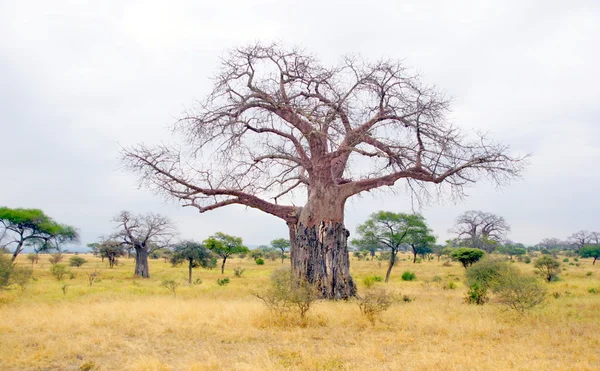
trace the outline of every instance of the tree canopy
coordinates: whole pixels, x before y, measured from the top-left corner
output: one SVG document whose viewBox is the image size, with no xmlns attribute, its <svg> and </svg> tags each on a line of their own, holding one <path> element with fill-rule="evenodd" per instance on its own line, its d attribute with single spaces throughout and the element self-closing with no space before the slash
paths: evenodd
<svg viewBox="0 0 600 371">
<path fill-rule="evenodd" d="M 347 247 L 347 231 L 344 226 L 344 207 L 347 199 L 362 192 L 385 187 L 403 186 L 416 197 L 426 197 L 442 186 L 456 197 L 462 197 L 464 187 L 484 177 L 498 185 L 519 176 L 525 163 L 523 156 L 513 155 L 507 147 L 475 133 L 464 133 L 446 119 L 450 101 L 435 87 L 423 84 L 418 76 L 400 62 L 392 60 L 366 61 L 359 57 L 343 57 L 333 66 L 325 65 L 312 55 L 297 49 L 259 44 L 234 49 L 223 58 L 212 92 L 174 125 L 175 132 L 181 135 L 181 143 L 152 146 L 140 145 L 124 150 L 123 159 L 126 166 L 140 176 L 140 183 L 187 206 L 205 212 L 229 205 L 242 205 L 261 210 L 284 220 L 290 229 L 292 272 L 296 279 L 316 284 L 322 296 L 333 298 L 346 298 L 355 294 L 356 288 L 350 275 Z M 303 206 L 293 201 L 299 194 L 307 201 Z M 328 237 L 319 239 L 319 232 Z"/>
<path fill-rule="evenodd" d="M 58 223 L 48 216 L 41 210 L 37 209 L 31 209 L 0 207 L 0 244 L 9 248 L 14 248 L 12 259 L 13 262 L 26 244 L 35 244 L 44 246 L 47 248 L 59 248 L 64 243 L 77 241 L 79 237 L 77 230 L 73 227 Z"/>
<path fill-rule="evenodd" d="M 395 213 L 386 211 L 380 211 L 370 215 L 370 219 L 358 226 L 357 231 L 360 237 L 351 242 L 356 246 L 378 245 L 391 250 L 391 256 L 387 272 L 385 281 L 388 282 L 393 267 L 395 262 L 397 253 L 403 244 L 410 244 L 421 245 L 430 241 L 430 231 L 426 224 L 423 216 L 418 214 Z"/>
<path fill-rule="evenodd" d="M 204 241 L 204 245 L 214 253 L 222 258 L 221 273 L 224 273 L 224 269 L 227 258 L 235 254 L 246 252 L 246 254 L 250 250 L 245 246 L 243 244 L 242 238 L 228 235 L 221 232 L 218 232 Z"/>
<path fill-rule="evenodd" d="M 179 241 L 174 245 L 170 260 L 173 265 L 178 265 L 184 262 L 188 262 L 188 282 L 192 284 L 192 269 L 196 267 L 213 268 L 216 266 L 216 259 L 212 252 L 200 243 L 192 240 Z"/>
</svg>

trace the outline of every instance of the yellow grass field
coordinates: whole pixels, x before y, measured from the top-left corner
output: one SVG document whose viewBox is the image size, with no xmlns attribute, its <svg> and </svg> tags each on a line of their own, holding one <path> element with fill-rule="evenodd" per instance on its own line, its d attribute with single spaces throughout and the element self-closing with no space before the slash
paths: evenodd
<svg viewBox="0 0 600 371">
<path fill-rule="evenodd" d="M 49 272 L 50 265 L 45 255 L 34 268 L 34 279 L 23 292 L 18 286 L 0 293 L 0 370 L 507 370 L 600 370 L 600 295 L 589 288 L 600 292 L 600 265 L 593 267 L 590 259 L 581 259 L 579 266 L 563 263 L 562 281 L 546 284 L 550 294 L 545 305 L 521 315 L 492 302 L 482 306 L 464 304 L 464 269 L 457 262 L 448 267 L 435 260 L 414 265 L 406 254 L 394 268 L 389 286 L 416 299 L 412 302 L 395 304 L 372 325 L 360 312 L 356 302 L 319 302 L 309 311 L 305 323 L 294 319 L 282 320 L 271 315 L 252 292 L 268 284 L 270 273 L 282 266 L 281 261 L 267 261 L 263 267 L 248 258 L 228 260 L 225 275 L 232 279 L 228 286 L 218 286 L 216 280 L 222 276 L 218 270 L 194 269 L 194 278 L 201 278 L 204 283 L 188 286 L 186 266 L 173 268 L 162 260 L 150 260 L 151 279 L 133 279 L 133 259 L 121 259 L 119 267 L 112 269 L 92 255 L 81 255 L 89 262 L 80 268 L 70 268 L 76 277 L 59 282 Z M 351 269 L 360 291 L 365 289 L 361 279 L 370 274 L 385 276 L 386 262 L 352 260 Z M 163 279 L 173 279 L 181 283 L 176 296 L 160 285 Z M 400 278 L 405 269 L 416 273 L 417 281 L 404 282 Z M 100 281 L 89 287 L 87 274 L 98 269 Z M 234 277 L 233 270 L 237 265 L 247 269 L 241 278 Z M 515 263 L 523 271 L 533 273 L 533 264 Z M 29 265 L 25 256 L 19 256 L 18 265 Z M 443 289 L 451 280 L 457 284 L 455 289 Z M 435 275 L 441 277 L 441 282 L 432 282 Z"/>
</svg>

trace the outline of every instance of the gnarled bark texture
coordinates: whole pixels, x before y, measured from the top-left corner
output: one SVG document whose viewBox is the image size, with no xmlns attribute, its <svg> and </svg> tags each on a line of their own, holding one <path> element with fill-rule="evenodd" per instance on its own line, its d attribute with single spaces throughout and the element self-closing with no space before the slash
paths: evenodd
<svg viewBox="0 0 600 371">
<path fill-rule="evenodd" d="M 341 222 L 322 221 L 317 225 L 305 226 L 301 223 L 290 226 L 291 253 L 292 275 L 298 280 L 305 280 L 315 285 L 322 297 L 332 299 L 346 299 L 356 294 L 356 287 L 349 272 L 349 256 L 347 246 L 347 240 L 349 233 Z"/>
<path fill-rule="evenodd" d="M 137 277 L 150 278 L 149 271 L 148 257 L 148 253 L 145 248 L 140 246 L 135 246 L 135 271 L 134 275 Z"/>
</svg>

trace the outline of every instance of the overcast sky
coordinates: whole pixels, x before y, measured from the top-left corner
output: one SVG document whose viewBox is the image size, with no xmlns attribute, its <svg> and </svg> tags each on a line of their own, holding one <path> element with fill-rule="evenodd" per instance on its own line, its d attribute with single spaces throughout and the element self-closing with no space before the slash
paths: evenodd
<svg viewBox="0 0 600 371">
<path fill-rule="evenodd" d="M 182 237 L 202 240 L 218 231 L 240 236 L 250 246 L 288 235 L 284 222 L 255 210 L 232 206 L 201 214 L 136 187 L 136 177 L 120 168 L 118 148 L 142 142 L 152 144 L 170 138 L 169 127 L 185 108 L 204 98 L 212 86 L 211 78 L 217 71 L 220 56 L 228 49 L 259 41 L 299 45 L 329 65 L 335 64 L 341 55 L 358 53 L 369 59 L 397 58 L 419 71 L 427 83 L 434 84 L 454 99 L 450 120 L 467 131 L 483 130 L 518 153 L 533 153 L 523 179 L 499 190 L 485 181 L 467 190 L 469 197 L 459 203 L 436 203 L 420 209 L 441 241 L 446 239 L 457 215 L 472 208 L 502 215 L 512 227 L 509 239 L 531 245 L 546 237 L 565 238 L 579 229 L 600 230 L 600 6 L 598 1 L 364 1 L 94 1 L 48 1 L 0 0 L 0 144 L 2 148 L 0 206 L 39 208 L 58 221 L 79 228 L 83 246 L 114 230 L 111 220 L 120 210 L 161 213 L 175 220 Z M 352 232 L 373 211 L 411 212 L 410 195 L 377 193 L 350 200 L 346 210 L 346 227 Z"/>
</svg>

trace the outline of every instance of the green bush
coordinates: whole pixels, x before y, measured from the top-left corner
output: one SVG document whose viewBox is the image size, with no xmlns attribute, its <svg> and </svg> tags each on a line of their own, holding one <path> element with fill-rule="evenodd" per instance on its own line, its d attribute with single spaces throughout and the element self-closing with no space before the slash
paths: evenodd
<svg viewBox="0 0 600 371">
<path fill-rule="evenodd" d="M 527 264 L 530 264 L 531 262 L 531 258 L 529 256 L 525 256 L 523 259 L 523 262 Z"/>
<path fill-rule="evenodd" d="M 488 288 L 484 283 L 480 282 L 474 282 L 469 286 L 469 290 L 465 298 L 465 303 L 471 304 L 482 305 L 489 301 L 489 296 L 488 298 L 487 292 Z"/>
<path fill-rule="evenodd" d="M 363 280 L 364 285 L 368 288 L 372 287 L 376 282 L 383 282 L 383 277 L 375 275 L 368 275 L 370 276 L 366 276 Z"/>
<path fill-rule="evenodd" d="M 414 272 L 406 271 L 404 271 L 401 277 L 403 281 L 411 281 L 416 280 L 416 276 Z"/>
<path fill-rule="evenodd" d="M 81 257 L 77 256 L 74 256 L 70 258 L 69 261 L 70 266 L 79 268 L 81 266 L 86 263 L 87 263 L 87 260 Z"/>
<path fill-rule="evenodd" d="M 257 265 L 264 265 L 265 263 L 264 259 L 260 258 L 257 258 L 255 261 Z"/>
<path fill-rule="evenodd" d="M 569 258 L 565 258 L 564 257 L 563 262 L 568 263 L 569 262 Z"/>
<path fill-rule="evenodd" d="M 441 282 L 442 280 L 442 278 L 440 276 L 436 275 L 432 278 L 433 283 L 434 282 Z"/>
<path fill-rule="evenodd" d="M 598 293 L 598 289 L 597 289 L 593 287 L 592 287 L 588 289 L 588 292 L 592 294 L 596 294 Z"/>
<path fill-rule="evenodd" d="M 10 282 L 19 286 L 21 290 L 25 290 L 26 286 L 32 278 L 33 272 L 33 268 L 27 267 L 15 266 L 12 271 L 10 278 Z"/>
<path fill-rule="evenodd" d="M 51 274 L 59 281 L 62 281 L 66 275 L 71 273 L 68 269 L 64 264 L 58 264 L 58 263 L 51 266 L 50 270 Z"/>
<path fill-rule="evenodd" d="M 534 265 L 540 275 L 548 282 L 558 281 L 558 275 L 560 271 L 560 263 L 555 259 L 550 256 L 546 255 L 536 260 Z"/>
<path fill-rule="evenodd" d="M 243 272 L 244 274 L 245 269 L 240 266 L 237 266 L 234 270 L 234 276 L 240 278 L 238 277 L 242 277 Z"/>
<path fill-rule="evenodd" d="M 217 281 L 216 281 L 219 286 L 225 286 L 230 283 L 230 279 L 227 277 L 226 277 L 222 279 L 217 279 Z"/>
<path fill-rule="evenodd" d="M 9 258 L 4 253 L 0 253 L 0 289 L 6 288 L 10 283 L 10 277 L 12 270 L 13 266 Z"/>
<path fill-rule="evenodd" d="M 496 296 L 498 303 L 502 304 L 522 314 L 527 310 L 532 308 L 542 303 L 545 299 L 547 293 L 545 288 L 541 285 L 535 277 L 525 276 L 517 272 L 512 272 L 503 276 L 502 279 L 493 286 L 493 290 Z"/>
</svg>

